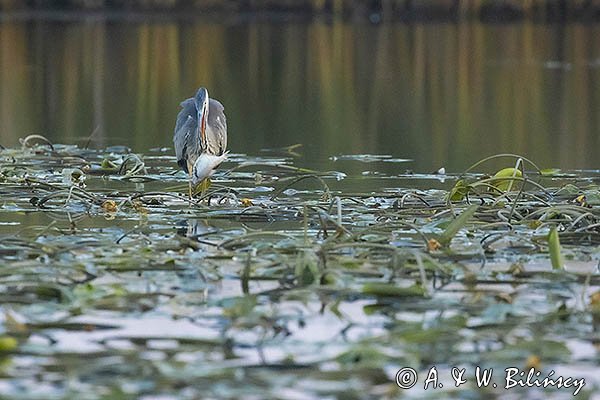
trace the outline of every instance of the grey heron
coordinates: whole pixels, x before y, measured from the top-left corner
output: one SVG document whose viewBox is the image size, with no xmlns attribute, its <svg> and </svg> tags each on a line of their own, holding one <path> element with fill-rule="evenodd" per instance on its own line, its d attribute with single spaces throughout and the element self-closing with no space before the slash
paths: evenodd
<svg viewBox="0 0 600 400">
<path fill-rule="evenodd" d="M 182 108 L 177 116 L 173 139 L 178 165 L 190 176 L 189 189 L 191 198 L 192 192 L 192 185 L 196 185 L 212 175 L 214 171 L 227 157 L 227 125 L 223 106 L 219 101 L 210 98 L 206 88 L 200 87 L 194 97 L 185 100 L 180 104 Z"/>
</svg>

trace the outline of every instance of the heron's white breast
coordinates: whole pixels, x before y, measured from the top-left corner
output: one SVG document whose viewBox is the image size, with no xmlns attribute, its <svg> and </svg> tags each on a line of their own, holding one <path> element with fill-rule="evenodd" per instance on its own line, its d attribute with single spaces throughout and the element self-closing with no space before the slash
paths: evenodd
<svg viewBox="0 0 600 400">
<path fill-rule="evenodd" d="M 196 184 L 204 179 L 208 177 L 213 173 L 215 168 L 224 161 L 227 157 L 227 153 L 220 156 L 211 155 L 206 153 L 202 153 L 197 159 L 193 167 L 193 183 Z"/>
</svg>

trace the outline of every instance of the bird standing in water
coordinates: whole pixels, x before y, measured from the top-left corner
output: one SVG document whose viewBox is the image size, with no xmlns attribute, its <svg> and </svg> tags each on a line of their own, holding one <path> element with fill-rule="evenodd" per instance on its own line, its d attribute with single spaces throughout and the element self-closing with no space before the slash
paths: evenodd
<svg viewBox="0 0 600 400">
<path fill-rule="evenodd" d="M 192 187 L 210 177 L 214 171 L 227 157 L 227 125 L 223 106 L 219 101 L 210 98 L 206 88 L 201 87 L 193 98 L 186 99 L 180 104 L 182 108 L 177 117 L 173 138 L 178 165 L 190 176 L 189 185 L 190 199 L 192 196 Z"/>
</svg>

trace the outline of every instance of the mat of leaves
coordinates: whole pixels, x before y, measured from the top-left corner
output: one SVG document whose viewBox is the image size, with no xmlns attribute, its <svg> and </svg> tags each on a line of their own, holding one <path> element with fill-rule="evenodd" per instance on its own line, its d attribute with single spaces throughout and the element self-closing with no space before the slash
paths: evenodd
<svg viewBox="0 0 600 400">
<path fill-rule="evenodd" d="M 178 170 L 170 149 L 156 149 L 138 155 L 123 147 L 90 150 L 29 137 L 20 148 L 0 149 L 0 397 L 45 399 L 210 398 L 244 399 L 483 397 L 509 393 L 501 388 L 478 388 L 471 372 L 478 366 L 502 371 L 509 366 L 587 379 L 581 397 L 600 390 L 600 344 L 600 171 L 541 170 L 521 157 L 503 154 L 487 159 L 462 174 L 417 174 L 405 171 L 400 163 L 396 174 L 377 172 L 378 158 L 366 165 L 358 156 L 332 156 L 332 171 L 315 171 L 296 165 L 294 152 L 274 148 L 260 156 L 233 155 L 214 177 L 211 187 L 189 200 L 186 175 Z M 573 389 L 514 388 L 513 396 L 532 395 L 570 399 Z M 411 390 L 402 390 L 395 383 L 395 373 L 404 366 L 419 371 L 420 382 Z M 423 379 L 435 365 L 444 388 L 423 390 Z M 468 383 L 455 388 L 449 371 L 454 367 L 467 368 Z M 512 168 L 496 173 L 486 170 L 492 160 Z M 343 172 L 348 165 L 367 169 L 362 173 Z"/>
</svg>

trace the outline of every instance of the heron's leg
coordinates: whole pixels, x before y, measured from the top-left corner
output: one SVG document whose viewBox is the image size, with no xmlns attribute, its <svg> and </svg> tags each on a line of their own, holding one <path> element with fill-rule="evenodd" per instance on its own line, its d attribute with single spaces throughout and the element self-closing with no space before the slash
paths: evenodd
<svg viewBox="0 0 600 400">
<path fill-rule="evenodd" d="M 201 182 L 199 186 L 201 191 L 200 198 L 203 198 L 206 193 L 210 187 L 212 183 L 210 179 L 208 177 L 201 181 Z M 210 199 L 207 199 L 208 205 L 210 205 Z"/>
<path fill-rule="evenodd" d="M 189 185 L 189 194 L 190 208 L 192 205 L 193 194 L 192 189 L 192 181 L 191 176 L 188 181 Z"/>
</svg>

